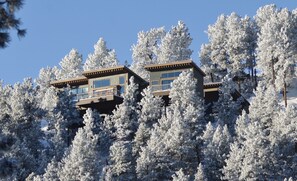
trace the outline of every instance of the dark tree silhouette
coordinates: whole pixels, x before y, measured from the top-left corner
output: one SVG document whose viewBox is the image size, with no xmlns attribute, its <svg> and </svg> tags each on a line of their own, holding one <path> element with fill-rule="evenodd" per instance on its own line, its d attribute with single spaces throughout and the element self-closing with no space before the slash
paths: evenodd
<svg viewBox="0 0 297 181">
<path fill-rule="evenodd" d="M 19 37 L 23 37 L 26 33 L 26 30 L 20 28 L 21 22 L 21 20 L 15 17 L 15 13 L 21 8 L 22 8 L 24 0 L 0 0 L 0 48 L 4 48 L 7 47 L 7 46 L 10 41 L 10 37 L 9 30 L 13 30 L 12 29 L 16 30 Z"/>
</svg>

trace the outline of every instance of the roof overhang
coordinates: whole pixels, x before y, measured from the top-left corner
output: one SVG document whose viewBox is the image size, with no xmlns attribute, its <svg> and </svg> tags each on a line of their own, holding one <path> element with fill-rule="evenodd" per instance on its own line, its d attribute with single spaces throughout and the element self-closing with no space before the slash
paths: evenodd
<svg viewBox="0 0 297 181">
<path fill-rule="evenodd" d="M 193 68 L 198 71 L 201 75 L 206 76 L 206 74 L 191 60 L 185 60 L 181 61 L 177 61 L 169 63 L 163 64 L 153 64 L 147 65 L 146 64 L 145 69 L 151 72 L 153 72 L 165 70 L 171 70 L 180 69 L 189 68 Z"/>
<path fill-rule="evenodd" d="M 118 67 L 106 68 L 100 69 L 88 71 L 85 71 L 81 74 L 88 78 L 94 78 L 108 76 L 120 74 L 124 73 L 128 73 L 133 76 L 137 79 L 138 79 L 143 82 L 147 82 L 127 67 L 125 66 L 116 66 Z"/>
<path fill-rule="evenodd" d="M 52 81 L 50 84 L 55 87 L 59 88 L 66 87 L 68 85 L 73 86 L 77 86 L 81 85 L 88 84 L 88 79 L 86 77 L 82 76 L 81 77 L 66 79 L 62 80 Z"/>
<path fill-rule="evenodd" d="M 203 85 L 203 88 L 205 89 L 209 89 L 220 88 L 218 87 L 222 86 L 222 82 L 214 82 L 210 83 L 207 83 Z"/>
</svg>

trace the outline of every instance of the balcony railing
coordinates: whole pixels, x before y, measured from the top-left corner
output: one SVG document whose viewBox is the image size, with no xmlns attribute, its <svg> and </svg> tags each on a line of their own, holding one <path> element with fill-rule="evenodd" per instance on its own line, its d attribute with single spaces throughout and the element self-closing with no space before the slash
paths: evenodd
<svg viewBox="0 0 297 181">
<path fill-rule="evenodd" d="M 160 91 L 166 91 L 171 89 L 171 84 L 160 84 L 156 85 L 152 85 L 151 88 L 152 86 L 152 90 L 153 92 Z"/>
<path fill-rule="evenodd" d="M 78 94 L 74 96 L 73 100 L 76 101 L 78 101 L 83 99 L 96 98 L 105 98 L 105 97 L 114 95 L 116 96 L 120 96 L 120 93 L 119 86 L 113 86 L 105 88 L 94 90 L 92 91 L 94 92 L 84 93 Z"/>
</svg>

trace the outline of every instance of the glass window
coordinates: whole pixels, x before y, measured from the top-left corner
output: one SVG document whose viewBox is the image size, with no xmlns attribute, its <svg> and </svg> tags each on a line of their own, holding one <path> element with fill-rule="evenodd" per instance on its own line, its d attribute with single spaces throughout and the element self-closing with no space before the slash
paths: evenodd
<svg viewBox="0 0 297 181">
<path fill-rule="evenodd" d="M 173 80 L 162 80 L 162 85 L 172 84 L 170 83 L 173 82 Z"/>
<path fill-rule="evenodd" d="M 120 95 L 123 95 L 125 90 L 125 86 L 120 86 L 119 91 Z"/>
<path fill-rule="evenodd" d="M 87 93 L 88 91 L 88 87 L 80 87 L 82 88 L 78 88 L 77 91 L 78 94 Z"/>
<path fill-rule="evenodd" d="M 152 81 L 151 84 L 154 85 L 158 85 L 159 83 L 159 81 Z"/>
<path fill-rule="evenodd" d="M 161 74 L 161 78 L 167 78 L 174 77 L 178 77 L 180 75 L 181 71 L 177 71 L 179 72 L 175 72 L 165 73 Z"/>
<path fill-rule="evenodd" d="M 173 79 L 169 80 L 162 80 L 162 90 L 167 90 L 171 88 L 171 84 L 173 81 Z"/>
<path fill-rule="evenodd" d="M 100 80 L 97 80 L 93 81 L 93 86 L 94 88 L 98 88 L 110 86 L 110 79 L 104 79 Z"/>
<path fill-rule="evenodd" d="M 70 94 L 72 94 L 76 95 L 77 93 L 77 88 L 73 88 L 70 90 Z"/>
<path fill-rule="evenodd" d="M 119 77 L 119 84 L 125 84 L 125 78 L 126 77 L 123 76 Z"/>
</svg>

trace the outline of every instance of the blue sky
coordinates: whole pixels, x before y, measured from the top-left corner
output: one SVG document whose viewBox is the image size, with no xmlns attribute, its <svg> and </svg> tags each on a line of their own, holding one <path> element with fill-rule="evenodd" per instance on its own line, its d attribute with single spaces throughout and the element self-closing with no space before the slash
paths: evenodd
<svg viewBox="0 0 297 181">
<path fill-rule="evenodd" d="M 73 47 L 83 54 L 84 61 L 88 54 L 93 52 L 93 46 L 101 36 L 104 38 L 108 47 L 116 50 L 117 56 L 122 64 L 125 60 L 131 61 L 131 46 L 137 42 L 137 33 L 142 30 L 148 31 L 151 28 L 164 26 L 168 30 L 180 20 L 184 21 L 188 27 L 193 40 L 191 47 L 194 51 L 192 58 L 195 62 L 199 62 L 198 54 L 201 44 L 206 43 L 208 40 L 205 32 L 209 24 L 213 24 L 220 14 L 228 14 L 235 12 L 243 16 L 245 15 L 254 16 L 258 8 L 267 4 L 275 4 L 279 7 L 287 7 L 291 10 L 297 8 L 297 2 L 293 0 L 281 0 L 275 1 L 261 0 L 202 0 L 118 0 L 87 0 L 83 1 L 69 0 L 25 0 L 25 4 L 18 14 L 23 22 L 23 27 L 27 29 L 27 35 L 20 40 L 15 36 L 16 32 L 12 32 L 12 41 L 6 49 L 0 49 L 0 79 L 4 80 L 4 84 L 12 84 L 16 82 L 21 81 L 26 77 L 37 77 L 40 69 L 43 67 L 58 65 L 59 62 Z"/>
</svg>

